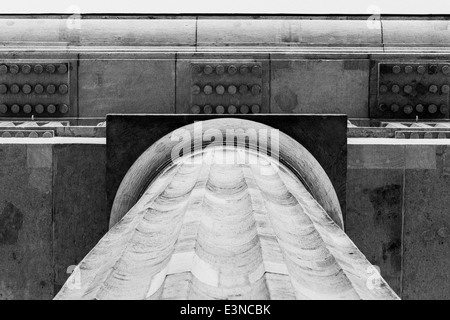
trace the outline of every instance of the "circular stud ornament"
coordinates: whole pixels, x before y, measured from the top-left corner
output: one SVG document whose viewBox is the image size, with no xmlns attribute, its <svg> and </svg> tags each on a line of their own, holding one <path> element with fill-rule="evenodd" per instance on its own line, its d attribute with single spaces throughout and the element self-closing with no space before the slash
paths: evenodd
<svg viewBox="0 0 450 320">
<path fill-rule="evenodd" d="M 8 89 L 6 85 L 4 84 L 0 84 L 0 94 L 4 94 L 7 93 Z"/>
<path fill-rule="evenodd" d="M 400 91 L 400 87 L 397 85 L 393 85 L 391 89 L 392 92 L 395 93 L 399 93 Z"/>
<path fill-rule="evenodd" d="M 219 114 L 223 114 L 225 113 L 225 109 L 222 105 L 218 105 L 216 108 L 216 113 Z"/>
<path fill-rule="evenodd" d="M 30 65 L 26 64 L 22 66 L 22 73 L 27 74 L 29 74 L 30 73 L 32 69 Z"/>
<path fill-rule="evenodd" d="M 261 87 L 258 85 L 253 85 L 251 91 L 253 95 L 259 95 L 261 92 Z"/>
<path fill-rule="evenodd" d="M 405 85 L 404 88 L 404 92 L 408 94 L 411 94 L 413 90 L 413 87 L 410 85 Z"/>
<path fill-rule="evenodd" d="M 420 113 L 424 112 L 425 108 L 426 107 L 422 104 L 418 104 L 417 106 L 416 104 L 416 110 L 419 114 Z"/>
<path fill-rule="evenodd" d="M 199 114 L 201 111 L 201 110 L 200 106 L 196 105 L 195 105 L 191 107 L 191 113 L 195 114 Z"/>
<path fill-rule="evenodd" d="M 437 232 L 438 236 L 442 238 L 448 238 L 450 234 L 450 232 L 448 228 L 444 227 L 440 228 Z"/>
<path fill-rule="evenodd" d="M 62 114 L 67 114 L 69 111 L 69 106 L 66 104 L 61 104 L 59 107 L 59 112 Z"/>
<path fill-rule="evenodd" d="M 434 74 L 438 73 L 438 66 L 436 65 L 433 65 L 429 66 L 429 72 L 430 74 Z"/>
<path fill-rule="evenodd" d="M 62 84 L 58 86 L 58 91 L 59 93 L 65 95 L 63 94 L 67 94 L 68 90 L 68 86 L 66 84 Z"/>
<path fill-rule="evenodd" d="M 443 105 L 440 106 L 440 113 L 445 115 L 446 114 L 448 113 L 448 106 L 443 104 Z"/>
<path fill-rule="evenodd" d="M 12 86 L 11 84 L 10 91 L 11 93 L 15 94 L 19 93 L 20 89 L 20 88 L 17 84 L 13 84 Z"/>
<path fill-rule="evenodd" d="M 213 110 L 212 106 L 210 105 L 205 105 L 203 109 L 203 112 L 206 114 L 212 114 Z"/>
<path fill-rule="evenodd" d="M 388 111 L 387 110 L 387 105 L 385 104 L 379 104 L 378 109 L 382 112 Z"/>
<path fill-rule="evenodd" d="M 228 73 L 232 75 L 234 75 L 237 71 L 237 70 L 236 66 L 232 65 L 231 64 L 228 68 Z"/>
<path fill-rule="evenodd" d="M 198 65 L 193 65 L 191 68 L 192 73 L 195 74 L 200 74 L 201 72 L 202 71 L 200 66 Z"/>
<path fill-rule="evenodd" d="M 223 65 L 219 65 L 217 66 L 216 67 L 216 72 L 219 76 L 220 75 L 224 74 L 225 70 L 224 66 Z"/>
<path fill-rule="evenodd" d="M 442 73 L 446 75 L 449 75 L 450 73 L 450 66 L 448 65 L 446 65 L 442 67 Z"/>
<path fill-rule="evenodd" d="M 228 108 L 228 113 L 230 114 L 234 114 L 238 111 L 237 110 L 236 106 L 232 105 L 231 104 Z"/>
<path fill-rule="evenodd" d="M 427 71 L 426 70 L 425 66 L 421 65 L 417 67 L 417 73 L 422 74 L 423 74 Z"/>
<path fill-rule="evenodd" d="M 56 88 L 55 85 L 50 84 L 50 86 L 49 84 L 46 88 L 46 92 L 49 94 L 54 94 L 56 92 Z"/>
<path fill-rule="evenodd" d="M 33 70 L 36 74 L 40 74 L 42 73 L 44 69 L 42 65 L 38 64 L 34 66 Z"/>
<path fill-rule="evenodd" d="M 240 70 L 240 74 L 244 75 L 248 73 L 249 71 L 249 69 L 247 65 L 242 65 L 239 70 Z"/>
<path fill-rule="evenodd" d="M 3 104 L 0 104 L 0 114 L 4 114 L 8 112 L 8 108 L 7 105 Z"/>
<path fill-rule="evenodd" d="M 66 65 L 65 64 L 61 64 L 59 65 L 58 65 L 57 69 L 58 73 L 63 74 L 67 73 L 68 70 Z"/>
<path fill-rule="evenodd" d="M 431 114 L 435 114 L 437 112 L 438 108 L 435 104 L 432 104 L 428 106 L 428 112 Z"/>
<path fill-rule="evenodd" d="M 200 86 L 196 85 L 193 85 L 191 89 L 191 93 L 195 95 L 196 95 L 200 94 L 201 90 Z"/>
<path fill-rule="evenodd" d="M 400 106 L 397 104 L 392 104 L 390 108 L 392 112 L 398 112 L 400 110 Z"/>
<path fill-rule="evenodd" d="M 47 107 L 47 112 L 50 114 L 54 114 L 56 111 L 56 106 L 52 104 L 49 104 Z"/>
<path fill-rule="evenodd" d="M 405 67 L 405 73 L 408 74 L 412 73 L 413 71 L 413 67 L 409 65 Z"/>
<path fill-rule="evenodd" d="M 203 68 L 205 69 L 203 70 L 205 74 L 209 75 L 210 74 L 213 72 L 213 67 L 209 65 L 207 65 Z"/>
<path fill-rule="evenodd" d="M 31 113 L 32 112 L 32 108 L 31 105 L 27 104 L 23 106 L 23 112 L 27 114 Z"/>
<path fill-rule="evenodd" d="M 403 109 L 404 113 L 408 115 L 410 115 L 413 111 L 414 110 L 412 106 L 410 105 L 405 105 Z"/>
<path fill-rule="evenodd" d="M 223 95 L 225 91 L 225 90 L 224 86 L 220 85 L 219 84 L 216 88 L 216 93 L 220 95 Z"/>
<path fill-rule="evenodd" d="M 438 86 L 436 85 L 431 85 L 429 88 L 429 92 L 432 92 L 430 93 L 436 94 L 438 91 Z"/>
<path fill-rule="evenodd" d="M 20 111 L 20 106 L 17 104 L 13 104 L 11 107 L 11 112 L 15 114 L 19 113 Z"/>
<path fill-rule="evenodd" d="M 17 74 L 19 71 L 19 66 L 15 64 L 11 64 L 13 65 L 10 65 L 9 69 L 11 74 Z"/>
<path fill-rule="evenodd" d="M 254 65 L 252 68 L 252 74 L 256 75 L 260 75 L 262 70 L 261 71 L 261 67 L 258 65 Z"/>
<path fill-rule="evenodd" d="M 250 109 L 247 105 L 244 105 L 240 106 L 240 113 L 243 114 L 248 114 L 250 110 Z"/>
<path fill-rule="evenodd" d="M 207 85 L 203 88 L 203 92 L 207 95 L 210 95 L 213 91 L 213 90 L 212 86 L 208 85 Z"/>
<path fill-rule="evenodd" d="M 392 70 L 394 74 L 399 74 L 401 71 L 401 67 L 397 65 L 393 67 Z"/>
<path fill-rule="evenodd" d="M 388 91 L 388 87 L 385 85 L 381 85 L 379 89 L 379 92 L 382 93 L 386 93 Z"/>
<path fill-rule="evenodd" d="M 239 93 L 242 94 L 242 95 L 247 93 L 248 91 L 248 86 L 246 85 L 240 85 L 239 88 Z"/>
<path fill-rule="evenodd" d="M 0 74 L 6 74 L 8 71 L 8 67 L 5 65 L 0 65 Z"/>
<path fill-rule="evenodd" d="M 44 111 L 44 106 L 41 104 L 39 104 L 35 106 L 35 112 L 39 114 L 42 114 Z"/>
<path fill-rule="evenodd" d="M 254 105 L 252 105 L 251 110 L 253 114 L 259 113 L 260 111 L 260 106 L 256 104 Z"/>
<path fill-rule="evenodd" d="M 15 136 L 15 137 L 20 138 L 24 138 L 25 136 L 23 132 L 20 131 L 16 133 Z"/>
<path fill-rule="evenodd" d="M 441 87 L 441 91 L 445 94 L 449 93 L 450 91 L 450 86 L 448 85 L 444 85 Z"/>
<path fill-rule="evenodd" d="M 424 135 L 424 139 L 432 139 L 433 138 L 433 134 L 430 132 L 425 132 Z"/>
<path fill-rule="evenodd" d="M 39 84 L 37 84 L 34 89 L 35 93 L 40 94 L 42 94 L 44 92 L 44 88 L 43 85 Z"/>
<path fill-rule="evenodd" d="M 32 88 L 29 84 L 25 84 L 22 88 L 22 92 L 26 94 L 30 94 L 32 92 Z"/>
<path fill-rule="evenodd" d="M 50 64 L 46 66 L 45 69 L 47 73 L 52 74 L 56 71 L 56 67 L 52 64 Z"/>
<path fill-rule="evenodd" d="M 228 90 L 227 90 L 229 94 L 233 95 L 236 94 L 237 90 L 236 86 L 232 85 L 231 84 L 228 88 Z"/>
</svg>

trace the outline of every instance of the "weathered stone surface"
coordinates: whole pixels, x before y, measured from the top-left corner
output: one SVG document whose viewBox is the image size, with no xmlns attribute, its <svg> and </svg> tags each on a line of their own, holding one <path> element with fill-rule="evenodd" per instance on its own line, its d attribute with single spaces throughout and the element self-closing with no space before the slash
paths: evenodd
<svg viewBox="0 0 450 320">
<path fill-rule="evenodd" d="M 298 113 L 343 114 L 357 118 L 368 117 L 368 94 L 369 60 L 338 60 L 334 61 L 324 60 L 301 60 L 282 58 L 277 59 L 273 58 L 271 62 L 271 113 Z"/>
<path fill-rule="evenodd" d="M 198 29 L 197 42 L 199 46 L 228 46 L 232 45 L 237 46 L 266 46 L 270 45 L 287 46 L 319 46 L 323 45 L 328 46 L 348 46 L 350 42 L 355 46 L 359 46 L 363 45 L 372 47 L 381 45 L 381 31 L 374 28 L 370 29 L 367 28 L 367 21 L 363 19 L 358 20 L 302 19 L 235 19 L 214 19 L 207 17 L 198 19 Z"/>
<path fill-rule="evenodd" d="M 374 169 L 403 169 L 405 165 L 405 145 L 399 145 L 366 144 L 359 138 L 351 139 L 351 140 L 348 146 L 348 169 L 363 169 L 367 170 Z"/>
<path fill-rule="evenodd" d="M 421 170 L 417 169 L 405 170 L 405 195 L 404 250 L 403 298 L 408 299 L 450 299 L 450 249 L 450 216 L 449 212 L 450 204 L 450 178 L 447 172 L 448 164 L 445 159 L 449 157 L 450 153 L 449 146 L 437 146 L 435 150 L 437 169 Z"/>
<path fill-rule="evenodd" d="M 175 62 L 173 54 L 165 57 L 158 56 L 154 59 L 134 60 L 117 57 L 110 60 L 96 60 L 94 56 L 87 56 L 80 60 L 79 73 L 79 117 L 103 117 L 110 113 L 175 113 Z"/>
<path fill-rule="evenodd" d="M 365 169 L 349 169 L 347 175 L 347 207 L 346 232 L 371 263 L 379 267 L 381 274 L 391 287 L 400 295 L 401 289 L 402 226 L 403 178 L 403 170 Z"/>
<path fill-rule="evenodd" d="M 52 240 L 52 170 L 51 145 L 43 145 L 9 144 L 1 143 L 0 148 L 0 286 L 0 300 L 11 299 L 50 299 L 53 295 Z"/>
<path fill-rule="evenodd" d="M 44 18 L 38 19 L 1 19 L 0 24 L 0 37 L 3 43 L 12 43 L 16 46 L 18 41 L 28 42 L 27 39 L 33 39 L 33 45 L 39 44 L 43 46 L 71 45 L 79 47 L 81 45 L 112 46 L 150 46 L 167 45 L 172 46 L 173 44 L 191 46 L 195 45 L 195 30 L 196 22 L 195 18 L 179 19 L 78 19 L 76 14 L 66 19 L 48 19 Z"/>
<path fill-rule="evenodd" d="M 54 145 L 54 188 L 53 192 L 54 204 L 54 253 L 55 275 L 55 294 L 70 275 L 66 272 L 69 267 L 78 264 L 81 260 L 95 245 L 108 229 L 109 212 L 106 211 L 106 187 L 105 183 L 106 165 L 106 150 L 105 145 L 85 144 L 75 144 L 61 145 Z"/>
<path fill-rule="evenodd" d="M 444 20 L 431 21 L 425 20 L 383 20 L 383 39 L 387 50 L 401 46 L 418 46 L 422 47 L 431 46 L 448 46 L 450 42 L 450 31 L 448 27 L 448 21 Z"/>
</svg>

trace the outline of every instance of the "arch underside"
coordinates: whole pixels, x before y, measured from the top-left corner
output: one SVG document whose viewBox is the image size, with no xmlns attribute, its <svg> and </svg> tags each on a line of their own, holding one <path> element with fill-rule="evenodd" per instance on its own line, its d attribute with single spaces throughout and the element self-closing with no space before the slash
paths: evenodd
<svg viewBox="0 0 450 320">
<path fill-rule="evenodd" d="M 80 264 L 55 299 L 399 299 L 396 295 L 338 225 L 329 216 L 298 179 L 283 166 L 266 156 L 235 148 L 214 147 L 181 159 L 169 167 L 152 183 L 138 202 L 105 236 Z"/>
</svg>

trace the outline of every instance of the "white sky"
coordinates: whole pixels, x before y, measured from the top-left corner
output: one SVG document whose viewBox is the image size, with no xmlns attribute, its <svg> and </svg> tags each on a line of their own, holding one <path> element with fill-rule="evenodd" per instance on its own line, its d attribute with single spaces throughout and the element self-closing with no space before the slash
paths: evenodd
<svg viewBox="0 0 450 320">
<path fill-rule="evenodd" d="M 167 0 L 36 0 L 1 0 L 0 13 L 123 13 L 302 13 L 325 14 L 331 13 L 338 14 L 372 14 L 379 10 L 383 14 L 450 14 L 450 0 L 428 0 L 422 1 L 408 0 L 299 0 Z"/>
</svg>

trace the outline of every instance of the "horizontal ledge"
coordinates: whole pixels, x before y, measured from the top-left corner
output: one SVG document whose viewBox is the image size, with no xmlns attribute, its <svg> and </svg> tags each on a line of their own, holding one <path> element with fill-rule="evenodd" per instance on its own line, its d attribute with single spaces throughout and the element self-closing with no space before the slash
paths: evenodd
<svg viewBox="0 0 450 320">
<path fill-rule="evenodd" d="M 95 138 L 73 137 L 56 137 L 52 138 L 0 138 L 0 145 L 9 145 L 20 144 L 31 145 L 29 144 L 37 145 L 41 145 L 70 144 L 83 144 L 102 145 L 106 145 L 106 138 Z"/>
<path fill-rule="evenodd" d="M 348 138 L 347 142 L 349 146 L 350 145 L 409 145 L 450 145 L 450 139 L 404 139 L 382 138 Z"/>
</svg>

